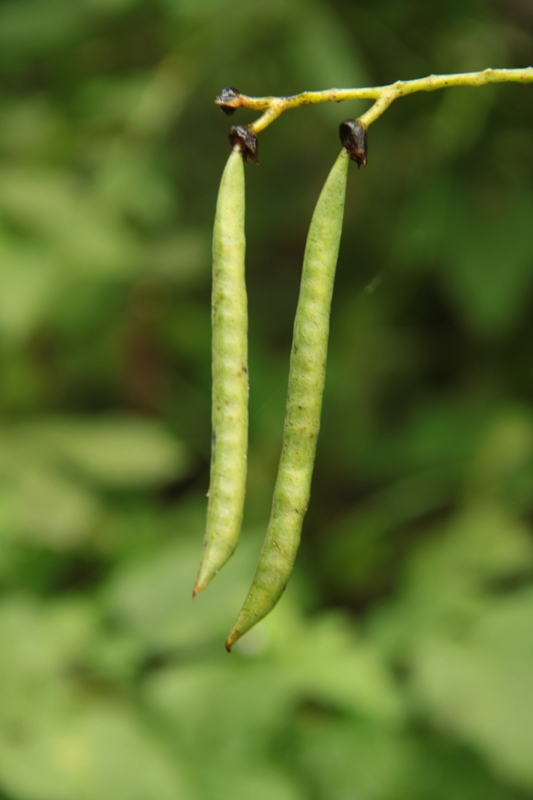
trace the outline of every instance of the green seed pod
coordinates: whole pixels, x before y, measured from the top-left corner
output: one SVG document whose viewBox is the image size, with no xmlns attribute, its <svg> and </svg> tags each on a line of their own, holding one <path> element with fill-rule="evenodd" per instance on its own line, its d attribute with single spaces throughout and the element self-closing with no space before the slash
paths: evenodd
<svg viewBox="0 0 533 800">
<path fill-rule="evenodd" d="M 248 426 L 247 309 L 247 300 L 245 282 L 245 191 L 243 156 L 237 147 L 231 152 L 222 177 L 218 196 L 213 236 L 212 333 L 212 448 L 209 496 L 203 557 L 192 597 L 204 589 L 233 553 L 237 545 L 241 527 L 245 494 Z"/>
<path fill-rule="evenodd" d="M 295 320 L 282 450 L 269 525 L 253 583 L 243 607 L 226 641 L 228 652 L 237 640 L 270 612 L 280 598 L 291 574 L 299 542 L 303 520 L 308 505 L 324 387 L 331 301 L 342 228 L 349 157 L 347 150 L 343 148 L 326 181 L 315 208 L 307 239 L 298 305 Z"/>
</svg>

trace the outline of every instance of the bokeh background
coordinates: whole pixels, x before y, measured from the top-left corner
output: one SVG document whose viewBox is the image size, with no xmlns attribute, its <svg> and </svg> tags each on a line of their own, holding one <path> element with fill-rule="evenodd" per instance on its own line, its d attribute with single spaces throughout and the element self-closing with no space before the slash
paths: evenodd
<svg viewBox="0 0 533 800">
<path fill-rule="evenodd" d="M 391 82 L 436 73 L 529 65 L 533 49 L 533 5 L 527 0 L 427 2 L 423 0 L 268 0 L 2 0 L 0 12 L 0 799 L 7 800 L 522 800 L 533 797 L 533 87 L 511 84 L 416 95 L 399 101 L 370 129 L 369 166 L 351 172 L 333 312 L 327 384 L 313 490 L 294 578 L 277 609 L 227 656 L 223 642 L 248 588 L 267 522 L 280 447 L 292 327 L 306 230 L 318 192 L 339 149 L 337 125 L 363 111 L 369 103 L 310 107 L 289 112 L 260 136 L 260 166 L 246 165 L 251 404 L 248 498 L 241 547 L 206 593 L 190 601 L 203 538 L 210 450 L 210 239 L 218 182 L 228 153 L 227 130 L 255 116 L 242 110 L 229 122 L 212 103 L 226 84 L 257 95 Z"/>
</svg>

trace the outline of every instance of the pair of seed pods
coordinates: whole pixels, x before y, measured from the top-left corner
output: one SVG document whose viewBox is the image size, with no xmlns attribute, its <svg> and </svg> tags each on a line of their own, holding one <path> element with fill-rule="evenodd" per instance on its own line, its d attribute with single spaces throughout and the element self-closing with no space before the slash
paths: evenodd
<svg viewBox="0 0 533 800">
<path fill-rule="evenodd" d="M 343 147 L 327 178 L 314 211 L 307 238 L 291 355 L 283 442 L 269 525 L 252 586 L 226 642 L 226 650 L 271 611 L 284 591 L 291 573 L 300 539 L 303 520 L 308 505 L 324 388 L 331 301 L 343 221 L 348 164 L 350 159 L 366 165 L 367 140 L 365 127 L 358 119 L 342 122 L 339 130 Z M 215 218 L 213 241 L 212 334 L 213 359 L 211 472 L 204 551 L 192 597 L 203 590 L 231 556 L 237 546 L 242 519 L 245 493 L 248 427 L 247 308 L 245 281 L 245 231 L 244 160 L 257 160 L 257 139 L 245 126 L 235 126 L 230 133 L 232 149 L 221 180 Z"/>
</svg>

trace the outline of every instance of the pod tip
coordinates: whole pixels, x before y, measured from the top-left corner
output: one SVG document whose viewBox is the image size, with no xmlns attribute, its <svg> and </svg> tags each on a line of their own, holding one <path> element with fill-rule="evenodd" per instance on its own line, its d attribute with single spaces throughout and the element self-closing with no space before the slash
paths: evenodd
<svg viewBox="0 0 533 800">
<path fill-rule="evenodd" d="M 199 576 L 194 586 L 192 594 L 192 599 L 194 600 L 198 594 L 204 590 L 207 586 L 209 581 L 205 580 L 201 580 Z"/>
<path fill-rule="evenodd" d="M 237 620 L 231 630 L 226 640 L 225 645 L 227 652 L 230 652 L 233 646 L 242 636 L 246 631 L 243 631 L 239 626 L 239 620 Z"/>
</svg>

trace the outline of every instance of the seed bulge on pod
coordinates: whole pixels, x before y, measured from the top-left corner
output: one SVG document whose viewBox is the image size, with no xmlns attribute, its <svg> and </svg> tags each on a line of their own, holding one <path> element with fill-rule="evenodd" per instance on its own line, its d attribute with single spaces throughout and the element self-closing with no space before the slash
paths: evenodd
<svg viewBox="0 0 533 800">
<path fill-rule="evenodd" d="M 258 141 L 256 135 L 246 126 L 233 126 L 229 132 L 229 138 L 232 148 L 241 152 L 245 161 L 251 161 L 257 164 L 259 163 L 258 156 Z"/>
<path fill-rule="evenodd" d="M 368 147 L 367 132 L 367 127 L 359 119 L 353 120 L 346 120 L 341 123 L 339 127 L 339 135 L 342 144 L 349 154 L 351 160 L 355 161 L 359 168 L 361 165 L 366 166 L 367 162 L 367 151 Z"/>
</svg>

